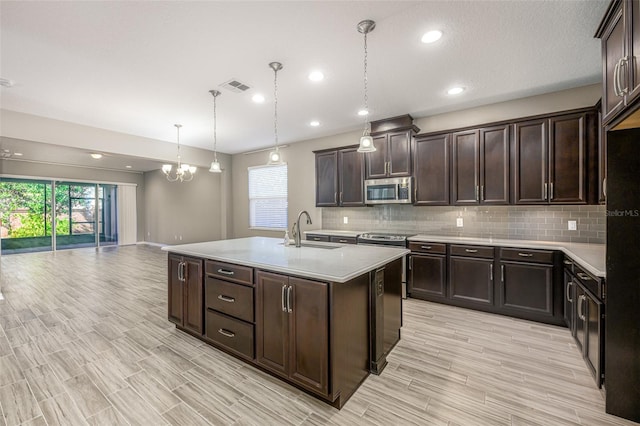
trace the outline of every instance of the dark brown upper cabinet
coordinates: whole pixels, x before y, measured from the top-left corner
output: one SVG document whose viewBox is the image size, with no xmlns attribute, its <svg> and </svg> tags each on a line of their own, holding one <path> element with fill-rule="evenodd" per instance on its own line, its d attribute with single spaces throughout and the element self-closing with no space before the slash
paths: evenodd
<svg viewBox="0 0 640 426">
<path fill-rule="evenodd" d="M 404 115 L 387 119 L 376 121 L 371 123 L 371 133 L 376 151 L 365 154 L 366 178 L 368 179 L 411 176 L 412 172 L 412 158 L 411 145 L 413 136 L 419 129 L 413 125 L 413 118 L 409 115 Z"/>
<path fill-rule="evenodd" d="M 452 203 L 458 205 L 499 204 L 509 204 L 509 125 L 455 132 L 452 136 Z"/>
<path fill-rule="evenodd" d="M 414 142 L 414 205 L 449 205 L 450 194 L 449 149 L 450 134 L 442 134 L 430 136 L 417 137 Z"/>
<path fill-rule="evenodd" d="M 357 146 L 339 149 L 315 152 L 316 174 L 316 207 L 355 206 L 364 206 L 364 191 L 363 187 L 364 173 L 364 154 L 357 152 Z"/>
<path fill-rule="evenodd" d="M 596 119 L 594 113 L 577 113 L 556 116 L 550 118 L 514 123 L 514 166 L 513 187 L 515 204 L 586 204 L 589 200 L 589 189 L 591 185 L 588 179 L 587 167 L 590 167 L 588 152 L 590 145 L 596 143 Z M 596 173 L 595 165 L 591 173 Z"/>
<path fill-rule="evenodd" d="M 640 94 L 640 62 L 635 59 L 636 53 L 640 53 L 640 1 L 636 0 L 612 1 L 596 34 L 601 40 L 602 46 L 603 68 L 603 123 L 609 123 L 623 112 Z"/>
</svg>

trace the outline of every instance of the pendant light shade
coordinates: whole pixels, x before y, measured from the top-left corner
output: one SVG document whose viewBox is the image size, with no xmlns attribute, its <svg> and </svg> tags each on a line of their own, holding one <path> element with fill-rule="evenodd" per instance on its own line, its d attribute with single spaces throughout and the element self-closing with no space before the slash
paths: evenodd
<svg viewBox="0 0 640 426">
<path fill-rule="evenodd" d="M 211 164 L 209 172 L 216 173 L 221 173 L 222 171 L 221 166 L 217 158 L 217 128 L 216 105 L 217 96 L 221 95 L 221 92 L 216 90 L 209 90 L 214 99 L 214 116 L 213 114 L 214 120 L 214 160 Z"/>
<path fill-rule="evenodd" d="M 368 102 L 368 89 L 367 66 L 368 53 L 367 48 L 367 34 L 375 29 L 375 22 L 371 20 L 365 20 L 358 23 L 357 28 L 358 32 L 364 34 L 364 107 L 363 114 L 365 118 L 365 123 L 363 135 L 360 139 L 360 142 L 357 151 L 365 153 L 370 152 L 375 152 L 376 149 L 373 143 L 373 139 L 370 135 L 370 130 Z"/>
<path fill-rule="evenodd" d="M 267 165 L 279 165 L 284 164 L 281 153 L 279 152 L 278 137 L 278 129 L 277 125 L 278 117 L 278 100 L 277 93 L 278 95 L 277 77 L 278 73 L 283 67 L 282 63 L 276 62 L 272 62 L 268 65 L 274 72 L 274 140 L 275 138 L 274 149 L 269 154 Z"/>
</svg>

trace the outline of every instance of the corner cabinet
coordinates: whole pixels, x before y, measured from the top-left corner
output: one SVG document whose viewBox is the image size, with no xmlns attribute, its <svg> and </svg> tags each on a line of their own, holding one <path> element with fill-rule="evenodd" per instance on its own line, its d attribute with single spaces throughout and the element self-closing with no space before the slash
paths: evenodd
<svg viewBox="0 0 640 426">
<path fill-rule="evenodd" d="M 602 49 L 603 75 L 603 100 L 602 104 L 603 118 L 603 123 L 608 123 L 625 111 L 630 104 L 637 99 L 640 92 L 640 64 L 636 59 L 636 53 L 640 53 L 640 2 L 636 0 L 615 1 L 613 0 L 595 36 L 601 39 Z"/>
<path fill-rule="evenodd" d="M 329 393 L 329 334 L 328 284 L 320 282 L 312 281 L 261 271 L 256 274 L 257 279 L 256 316 L 256 362 L 261 366 L 278 375 L 286 378 L 308 390 L 326 397 Z"/>
<path fill-rule="evenodd" d="M 204 329 L 203 324 L 203 262 L 201 259 L 169 254 L 168 259 L 168 319 L 179 327 L 190 331 L 199 335 L 202 335 Z"/>
<path fill-rule="evenodd" d="M 316 207 L 333 207 L 342 206 L 347 207 L 364 206 L 364 154 L 357 152 L 357 146 L 353 146 L 335 150 L 315 151 L 316 183 Z"/>
</svg>

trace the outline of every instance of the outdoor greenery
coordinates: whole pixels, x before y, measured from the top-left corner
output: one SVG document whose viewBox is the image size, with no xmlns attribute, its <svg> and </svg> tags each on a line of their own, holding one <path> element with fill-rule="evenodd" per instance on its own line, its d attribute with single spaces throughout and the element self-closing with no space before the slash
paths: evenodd
<svg viewBox="0 0 640 426">
<path fill-rule="evenodd" d="M 52 236 L 51 221 L 51 185 L 47 183 L 27 182 L 17 180 L 3 179 L 0 182 L 0 224 L 7 229 L 9 238 Z M 95 186 L 69 185 L 60 185 L 56 191 L 56 210 L 54 216 L 56 220 L 56 235 L 70 235 L 69 200 L 73 199 L 75 205 L 89 207 L 94 196 Z"/>
</svg>

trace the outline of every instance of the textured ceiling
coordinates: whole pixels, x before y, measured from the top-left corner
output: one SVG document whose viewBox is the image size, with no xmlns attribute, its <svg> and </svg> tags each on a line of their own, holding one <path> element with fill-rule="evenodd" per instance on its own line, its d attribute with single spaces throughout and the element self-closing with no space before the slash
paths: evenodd
<svg viewBox="0 0 640 426">
<path fill-rule="evenodd" d="M 0 76 L 16 81 L 14 87 L 0 89 L 1 108 L 175 143 L 175 123 L 182 123 L 181 142 L 190 146 L 213 149 L 213 99 L 207 91 L 216 88 L 223 92 L 218 101 L 218 150 L 227 153 L 244 152 L 273 144 L 273 73 L 266 64 L 280 60 L 285 66 L 279 74 L 279 132 L 281 144 L 362 128 L 362 119 L 355 114 L 363 103 L 363 40 L 355 26 L 361 19 L 375 19 L 377 27 L 369 36 L 369 97 L 373 120 L 408 113 L 418 117 L 599 82 L 601 78 L 600 43 L 592 37 L 609 0 L 561 1 L 440 1 L 186 2 L 113 1 L 71 2 L 1 2 Z M 217 87 L 234 77 L 252 87 L 241 95 Z M 421 44 L 420 36 L 433 27 L 444 31 L 443 39 L 431 45 Z M 312 84 L 306 76 L 313 69 L 323 70 L 326 80 Z M 445 90 L 456 84 L 468 87 L 466 92 L 453 98 Z M 250 96 L 259 92 L 267 97 L 265 104 L 253 104 Z M 322 124 L 314 129 L 308 124 L 314 118 Z"/>
</svg>

